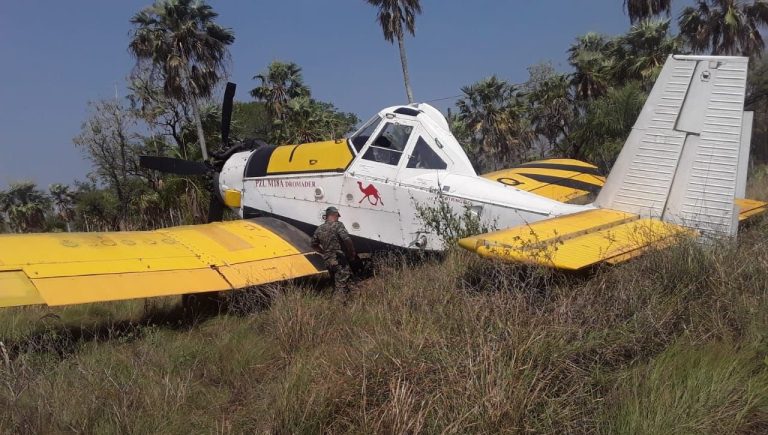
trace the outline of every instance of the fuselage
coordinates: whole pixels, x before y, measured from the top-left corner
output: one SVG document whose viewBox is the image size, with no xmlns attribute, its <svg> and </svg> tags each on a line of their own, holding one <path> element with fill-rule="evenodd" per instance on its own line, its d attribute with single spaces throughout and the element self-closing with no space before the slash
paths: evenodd
<svg viewBox="0 0 768 435">
<path fill-rule="evenodd" d="M 235 154 L 226 163 L 220 177 L 220 191 L 237 191 L 242 199 L 236 210 L 244 218 L 262 215 L 276 216 L 310 234 L 322 221 L 323 211 L 329 206 L 337 207 L 346 226 L 361 251 L 371 251 L 391 247 L 411 249 L 438 250 L 444 249 L 442 236 L 422 218 L 430 210 L 464 217 L 468 212 L 487 228 L 505 228 L 593 208 L 589 206 L 566 204 L 488 179 L 477 176 L 462 148 L 451 134 L 446 121 L 438 111 L 430 106 L 422 104 L 389 108 L 382 111 L 348 139 L 269 148 Z"/>
</svg>

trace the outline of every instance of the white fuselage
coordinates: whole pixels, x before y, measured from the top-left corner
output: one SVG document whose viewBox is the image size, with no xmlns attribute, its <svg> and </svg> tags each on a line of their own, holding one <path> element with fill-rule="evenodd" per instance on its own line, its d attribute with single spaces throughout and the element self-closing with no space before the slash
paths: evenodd
<svg viewBox="0 0 768 435">
<path fill-rule="evenodd" d="M 321 224 L 324 210 L 331 205 L 339 209 L 342 221 L 360 248 L 373 250 L 383 246 L 415 249 L 444 250 L 442 238 L 426 225 L 420 215 L 419 209 L 438 206 L 441 202 L 449 205 L 455 215 L 471 212 L 487 227 L 500 229 L 585 210 L 593 206 L 565 204 L 476 175 L 460 146 L 449 132 L 442 116 L 429 106 L 419 105 L 423 111 L 417 116 L 404 116 L 392 113 L 395 108 L 386 109 L 380 113 L 381 123 L 358 150 L 350 144 L 356 155 L 344 172 L 271 175 L 249 178 L 242 175 L 252 152 L 238 153 L 231 157 L 221 174 L 221 189 L 237 189 L 242 195 L 240 216 L 247 218 L 259 213 L 279 217 L 308 232 Z M 394 165 L 391 159 L 384 162 L 372 160 L 375 139 L 387 122 L 407 127 L 410 137 L 403 140 L 399 161 Z M 415 164 L 412 156 L 427 144 L 439 158 L 445 169 L 427 169 Z"/>
</svg>

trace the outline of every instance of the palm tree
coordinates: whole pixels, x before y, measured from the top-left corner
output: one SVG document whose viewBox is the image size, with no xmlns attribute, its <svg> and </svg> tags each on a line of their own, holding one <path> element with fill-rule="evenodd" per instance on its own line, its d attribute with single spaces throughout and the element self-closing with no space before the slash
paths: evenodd
<svg viewBox="0 0 768 435">
<path fill-rule="evenodd" d="M 317 101 L 305 96 L 292 99 L 287 105 L 287 114 L 284 132 L 284 140 L 288 143 L 304 143 L 325 140 L 338 139 L 351 130 L 353 126 L 359 123 L 359 119 L 354 114 L 339 112 L 332 104 Z"/>
<path fill-rule="evenodd" d="M 583 114 L 577 120 L 566 140 L 564 150 L 568 157 L 587 160 L 606 170 L 612 166 L 633 126 L 647 98 L 647 93 L 638 82 L 631 82 L 624 86 L 612 87 L 600 98 L 587 102 L 583 110 Z"/>
<path fill-rule="evenodd" d="M 571 82 L 576 90 L 576 95 L 584 99 L 592 99 L 604 94 L 609 87 L 609 75 L 612 64 L 612 60 L 610 56 L 611 42 L 599 34 L 591 32 L 577 38 L 576 43 L 569 48 L 569 62 L 575 70 L 571 77 Z"/>
<path fill-rule="evenodd" d="M 302 96 L 291 100 L 288 104 L 288 111 L 290 115 L 287 121 L 286 136 L 285 140 L 289 143 L 307 143 L 331 138 L 326 137 L 328 128 L 331 121 L 328 112 L 324 110 L 313 100 L 305 96 Z"/>
<path fill-rule="evenodd" d="M 415 37 L 415 16 L 421 13 L 421 9 L 420 0 L 367 0 L 367 2 L 378 9 L 378 20 L 381 26 L 386 42 L 394 43 L 396 37 L 399 47 L 400 57 L 407 97 L 410 104 L 414 102 L 413 92 L 410 81 L 407 60 L 404 43 L 404 32 L 406 31 Z"/>
<path fill-rule="evenodd" d="M 624 6 L 630 18 L 631 23 L 635 23 L 639 21 L 651 18 L 665 13 L 669 16 L 671 5 L 671 0 L 624 0 Z"/>
<path fill-rule="evenodd" d="M 531 78 L 527 95 L 528 110 L 534 133 L 545 138 L 550 149 L 554 147 L 563 139 L 568 136 L 570 126 L 577 114 L 569 78 L 566 74 L 557 74 L 550 65 L 546 65 L 543 71 L 534 77 L 535 69 L 530 67 Z M 541 147 L 542 155 L 547 150 Z"/>
<path fill-rule="evenodd" d="M 611 48 L 611 56 L 614 60 L 611 69 L 611 74 L 615 83 L 623 83 L 629 80 L 639 80 L 647 86 L 654 82 L 669 55 L 681 52 L 682 46 L 679 38 L 670 36 L 670 20 L 643 20 L 632 26 L 627 34 L 617 37 L 614 41 Z"/>
<path fill-rule="evenodd" d="M 519 162 L 524 156 L 530 143 L 529 130 L 523 127 L 522 113 L 524 109 L 518 100 L 515 87 L 495 76 L 491 76 L 474 84 L 461 88 L 465 96 L 457 101 L 458 118 L 468 130 L 471 142 L 470 152 L 477 155 L 482 164 L 490 169 L 512 162 Z"/>
<path fill-rule="evenodd" d="M 58 213 L 60 219 L 64 221 L 66 225 L 67 232 L 71 232 L 71 222 L 74 217 L 74 194 L 69 190 L 69 186 L 57 183 L 51 185 L 49 188 L 49 192 Z"/>
<path fill-rule="evenodd" d="M 11 184 L 9 188 L 4 194 L 0 196 L 0 209 L 5 210 L 6 216 L 12 230 L 18 232 L 24 232 L 34 230 L 42 230 L 45 222 L 46 215 L 50 208 L 50 199 L 31 182 L 20 182 Z"/>
<path fill-rule="evenodd" d="M 137 70 L 147 67 L 150 71 L 150 76 L 158 82 L 162 82 L 165 96 L 181 103 L 191 105 L 203 158 L 207 160 L 208 156 L 202 124 L 197 105 L 199 99 L 209 98 L 215 86 L 226 73 L 226 64 L 228 57 L 227 46 L 233 43 L 235 38 L 232 31 L 215 23 L 214 19 L 218 16 L 210 6 L 199 0 L 157 0 L 153 5 L 142 10 L 131 19 L 131 23 L 135 25 L 129 46 L 129 50 L 137 60 Z"/>
<path fill-rule="evenodd" d="M 768 24 L 768 3 L 762 0 L 754 0 L 751 5 L 737 0 L 697 0 L 694 7 L 686 7 L 682 12 L 678 20 L 680 32 L 693 52 L 702 53 L 708 52 L 717 55 L 732 55 L 759 56 L 765 45 L 759 28 Z"/>
<path fill-rule="evenodd" d="M 253 77 L 260 81 L 260 85 L 250 91 L 251 95 L 258 100 L 265 102 L 267 110 L 274 120 L 284 120 L 287 105 L 292 99 L 302 97 L 310 97 L 310 88 L 304 84 L 300 66 L 292 62 L 287 62 L 274 61 L 268 66 L 267 70 Z"/>
</svg>

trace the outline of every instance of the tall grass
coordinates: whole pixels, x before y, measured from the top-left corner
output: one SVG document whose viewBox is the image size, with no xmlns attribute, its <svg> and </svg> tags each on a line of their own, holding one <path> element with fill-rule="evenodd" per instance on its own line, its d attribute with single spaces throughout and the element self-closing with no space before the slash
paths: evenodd
<svg viewBox="0 0 768 435">
<path fill-rule="evenodd" d="M 672 434 L 691 433 L 766 433 L 768 426 L 766 410 L 768 406 L 768 370 L 755 349 L 743 348 L 728 342 L 716 342 L 695 346 L 672 346 L 650 361 L 627 373 L 615 393 L 618 400 L 606 408 L 606 429 L 619 433 L 668 433 Z"/>
<path fill-rule="evenodd" d="M 253 432 L 300 433 L 535 432 L 558 433 L 764 433 L 768 426 L 768 225 L 759 224 L 742 234 L 738 242 L 709 247 L 685 244 L 650 254 L 619 267 L 609 267 L 576 276 L 489 262 L 463 252 L 450 252 L 443 260 L 427 259 L 415 266 L 396 256 L 378 261 L 375 278 L 362 283 L 347 302 L 321 288 L 291 285 L 271 290 L 271 305 L 264 306 L 264 292 L 238 295 L 234 310 L 203 319 L 186 317 L 172 298 L 146 303 L 139 301 L 48 310 L 31 307 L 0 312 L 0 429 L 4 432 Z"/>
</svg>

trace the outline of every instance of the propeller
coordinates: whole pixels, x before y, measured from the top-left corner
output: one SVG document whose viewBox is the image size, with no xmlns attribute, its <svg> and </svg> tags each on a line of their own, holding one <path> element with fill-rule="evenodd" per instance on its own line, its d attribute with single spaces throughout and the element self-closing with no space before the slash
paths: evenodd
<svg viewBox="0 0 768 435">
<path fill-rule="evenodd" d="M 187 176 L 198 175 L 210 175 L 212 179 L 211 188 L 211 199 L 209 205 L 207 222 L 222 221 L 225 206 L 219 192 L 219 174 L 228 158 L 233 154 L 246 148 L 244 144 L 240 143 L 232 146 L 229 144 L 234 95 L 236 90 L 236 84 L 228 82 L 225 89 L 222 108 L 220 132 L 222 141 L 221 146 L 222 151 L 218 153 L 210 153 L 212 159 L 207 162 L 201 162 L 169 157 L 155 156 L 140 156 L 139 162 L 141 167 L 165 173 Z"/>
</svg>

